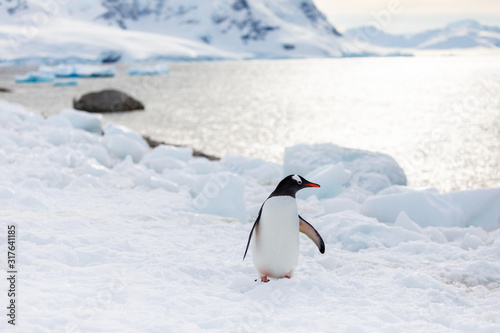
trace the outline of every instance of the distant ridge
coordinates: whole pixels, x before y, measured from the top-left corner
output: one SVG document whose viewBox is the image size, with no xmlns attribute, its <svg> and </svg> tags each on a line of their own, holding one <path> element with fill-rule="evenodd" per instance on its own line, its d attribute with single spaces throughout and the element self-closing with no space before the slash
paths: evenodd
<svg viewBox="0 0 500 333">
<path fill-rule="evenodd" d="M 425 50 L 467 49 L 478 48 L 484 48 L 493 49 L 500 48 L 500 27 L 483 25 L 476 21 L 472 20 L 462 20 L 450 24 L 441 29 L 428 30 L 423 32 L 410 34 L 389 34 L 372 26 L 368 27 L 360 27 L 347 30 L 344 35 L 357 39 L 363 36 L 365 41 L 377 46 L 396 48 L 405 48 Z"/>
</svg>

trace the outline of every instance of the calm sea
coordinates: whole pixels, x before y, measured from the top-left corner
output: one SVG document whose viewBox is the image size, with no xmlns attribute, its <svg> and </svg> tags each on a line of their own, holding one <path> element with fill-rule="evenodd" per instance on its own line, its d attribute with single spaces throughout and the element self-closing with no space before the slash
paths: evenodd
<svg viewBox="0 0 500 333">
<path fill-rule="evenodd" d="M 342 146 L 386 153 L 394 157 L 407 173 L 409 185 L 416 187 L 436 187 L 442 192 L 467 189 L 500 187 L 500 58 L 492 56 L 462 56 L 455 57 L 362 58 L 169 63 L 171 72 L 168 76 L 144 77 L 130 77 L 125 74 L 128 66 L 118 65 L 116 77 L 109 79 L 82 79 L 77 87 L 53 87 L 49 84 L 14 84 L 13 75 L 24 73 L 28 68 L 0 68 L 0 86 L 11 88 L 13 93 L 0 93 L 0 98 L 21 103 L 46 115 L 56 114 L 62 109 L 71 107 L 73 98 L 88 92 L 108 88 L 120 89 L 145 102 L 146 111 L 106 114 L 105 120 L 125 125 L 143 134 L 171 143 L 188 145 L 215 155 L 235 154 L 281 162 L 285 147 L 300 143 L 332 143 Z"/>
</svg>

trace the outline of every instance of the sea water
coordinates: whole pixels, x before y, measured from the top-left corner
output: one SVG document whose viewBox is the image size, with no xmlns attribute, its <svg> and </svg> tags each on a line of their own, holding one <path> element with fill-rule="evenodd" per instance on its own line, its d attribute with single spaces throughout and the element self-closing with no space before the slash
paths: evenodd
<svg viewBox="0 0 500 333">
<path fill-rule="evenodd" d="M 142 101 L 146 107 L 145 111 L 105 114 L 105 121 L 125 125 L 142 134 L 170 143 L 188 145 L 214 155 L 236 154 L 278 162 L 282 161 L 284 148 L 295 144 L 328 142 L 347 147 L 382 152 L 393 156 L 406 172 L 409 184 L 414 187 L 437 187 L 441 192 L 488 187 L 500 187 L 500 57 L 490 56 L 360 58 L 189 62 L 169 63 L 170 74 L 162 76 L 127 76 L 128 65 L 118 65 L 115 78 L 80 80 L 78 87 L 53 87 L 48 84 L 14 84 L 14 77 L 33 68 L 0 68 L 0 86 L 11 88 L 14 92 L 0 94 L 0 98 L 21 103 L 48 116 L 72 105 L 72 100 L 88 92 L 109 88 L 119 89 Z"/>
</svg>

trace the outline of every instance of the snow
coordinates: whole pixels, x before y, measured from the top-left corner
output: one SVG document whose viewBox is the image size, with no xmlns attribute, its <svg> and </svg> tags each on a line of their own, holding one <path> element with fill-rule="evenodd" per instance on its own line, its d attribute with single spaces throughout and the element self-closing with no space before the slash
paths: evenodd
<svg viewBox="0 0 500 333">
<path fill-rule="evenodd" d="M 242 52 L 238 54 L 224 51 L 202 43 L 159 34 L 152 32 L 130 31 L 65 17 L 53 17 L 47 23 L 36 28 L 36 32 L 27 36 L 23 30 L 16 24 L 8 25 L 0 23 L 0 36 L 6 36 L 0 39 L 0 62 L 4 65 L 17 65 L 15 66 L 50 64 L 79 64 L 100 63 L 111 54 L 121 62 L 152 62 L 168 60 L 202 60 L 225 59 L 239 59 L 249 55 Z M 65 68 L 71 71 L 74 67 L 70 66 Z"/>
<path fill-rule="evenodd" d="M 14 223 L 18 228 L 18 268 L 17 327 L 11 329 L 4 318 L 1 331 L 43 332 L 190 331 L 244 332 L 257 331 L 294 332 L 309 331 L 358 332 L 499 332 L 500 325 L 500 189 L 487 189 L 440 194 L 433 189 L 420 190 L 404 187 L 404 173 L 393 159 L 386 155 L 347 149 L 330 145 L 301 145 L 288 148 L 284 165 L 238 156 L 226 156 L 219 162 L 193 157 L 191 149 L 161 145 L 153 149 L 146 146 L 139 134 L 119 125 L 102 123 L 100 116 L 74 110 L 65 110 L 48 119 L 21 106 L 0 101 L 0 176 L 1 230 Z M 301 236 L 299 262 L 292 279 L 272 280 L 268 283 L 254 282 L 258 276 L 250 258 L 242 259 L 249 233 L 260 206 L 284 175 L 293 170 L 315 183 L 332 192 L 321 193 L 312 191 L 304 198 L 297 199 L 299 213 L 319 231 L 327 246 L 323 256 L 306 236 Z M 0 302 L 7 306 L 7 279 L 0 281 Z M 6 249 L 6 236 L 1 232 L 0 247 Z M 376 174 L 390 183 L 383 186 Z M 6 270 L 5 257 L 0 266 Z"/>
</svg>

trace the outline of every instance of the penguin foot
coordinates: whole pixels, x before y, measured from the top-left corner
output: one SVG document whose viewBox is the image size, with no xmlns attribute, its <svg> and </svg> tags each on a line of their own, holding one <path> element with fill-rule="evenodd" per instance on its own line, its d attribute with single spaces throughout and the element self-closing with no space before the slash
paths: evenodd
<svg viewBox="0 0 500 333">
<path fill-rule="evenodd" d="M 269 278 L 268 280 L 267 276 L 263 276 L 262 278 L 261 276 L 261 282 L 265 282 L 265 283 L 269 282 Z"/>
<path fill-rule="evenodd" d="M 283 276 L 288 279 L 291 279 L 291 276 L 287 275 Z"/>
</svg>

